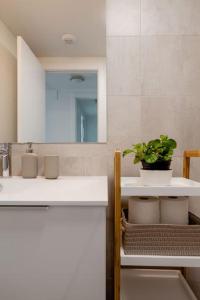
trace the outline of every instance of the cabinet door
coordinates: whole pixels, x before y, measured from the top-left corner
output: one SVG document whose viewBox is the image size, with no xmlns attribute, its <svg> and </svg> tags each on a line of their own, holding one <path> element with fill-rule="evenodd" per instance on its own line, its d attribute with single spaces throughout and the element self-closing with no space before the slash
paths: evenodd
<svg viewBox="0 0 200 300">
<path fill-rule="evenodd" d="M 48 209 L 40 207 L 22 207 L 4 208 L 0 207 L 0 299 L 5 300 L 86 300 L 105 300 L 105 262 L 106 258 L 105 251 L 105 208 L 79 207 L 57 207 Z"/>
</svg>

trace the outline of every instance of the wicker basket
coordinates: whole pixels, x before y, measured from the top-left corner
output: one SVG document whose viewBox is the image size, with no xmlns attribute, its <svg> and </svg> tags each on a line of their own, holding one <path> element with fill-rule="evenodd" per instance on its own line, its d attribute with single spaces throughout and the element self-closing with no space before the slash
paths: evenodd
<svg viewBox="0 0 200 300">
<path fill-rule="evenodd" d="M 200 223 L 195 225 L 169 225 L 165 224 L 145 225 L 140 225 L 128 223 L 127 218 L 128 210 L 123 208 L 122 213 L 123 242 L 124 252 L 127 255 L 155 255 L 178 256 L 200 256 Z M 192 224 L 195 222 L 192 220 Z M 194 220 L 197 222 L 197 219 Z"/>
</svg>

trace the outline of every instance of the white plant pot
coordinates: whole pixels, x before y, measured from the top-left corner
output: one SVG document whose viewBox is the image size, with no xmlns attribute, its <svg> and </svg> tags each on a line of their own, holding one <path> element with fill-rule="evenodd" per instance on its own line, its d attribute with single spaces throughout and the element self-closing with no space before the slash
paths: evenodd
<svg viewBox="0 0 200 300">
<path fill-rule="evenodd" d="M 165 186 L 170 185 L 172 176 L 172 170 L 146 170 L 140 169 L 140 174 L 141 180 L 143 185 L 150 186 Z"/>
</svg>

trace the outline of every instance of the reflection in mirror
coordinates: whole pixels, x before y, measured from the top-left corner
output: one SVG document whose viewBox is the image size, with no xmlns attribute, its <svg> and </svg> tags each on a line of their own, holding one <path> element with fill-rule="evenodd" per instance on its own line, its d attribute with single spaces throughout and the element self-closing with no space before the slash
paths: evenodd
<svg viewBox="0 0 200 300">
<path fill-rule="evenodd" d="M 6 130 L 0 130 L 0 142 L 16 142 L 23 143 L 27 142 L 44 143 L 87 143 L 106 142 L 107 136 L 106 89 L 106 36 L 105 13 L 105 0 L 72 0 L 52 0 L 0 0 L 0 94 L 1 111 L 0 116 Z"/>
<path fill-rule="evenodd" d="M 67 142 L 97 142 L 97 72 L 71 72 L 63 71 L 52 72 L 46 71 L 46 109 L 45 114 L 46 120 L 45 139 L 47 143 L 56 142 L 62 143 Z"/>
</svg>

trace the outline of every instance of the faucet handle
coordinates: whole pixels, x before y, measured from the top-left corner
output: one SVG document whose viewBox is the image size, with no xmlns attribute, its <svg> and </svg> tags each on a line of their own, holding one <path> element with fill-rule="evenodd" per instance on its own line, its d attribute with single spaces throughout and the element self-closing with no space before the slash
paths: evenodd
<svg viewBox="0 0 200 300">
<path fill-rule="evenodd" d="M 9 164 L 10 166 L 10 157 L 9 148 L 9 144 L 5 143 L 0 143 L 0 176 L 5 176 L 3 175 L 8 176 L 5 174 L 9 174 L 10 176 Z"/>
</svg>

